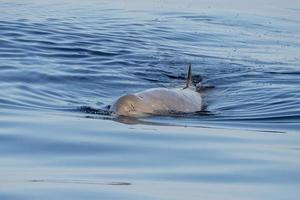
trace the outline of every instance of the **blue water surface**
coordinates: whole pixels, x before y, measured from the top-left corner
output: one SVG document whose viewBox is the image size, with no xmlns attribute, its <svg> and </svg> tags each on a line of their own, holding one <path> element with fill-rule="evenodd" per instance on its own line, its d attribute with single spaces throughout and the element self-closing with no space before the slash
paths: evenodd
<svg viewBox="0 0 300 200">
<path fill-rule="evenodd" d="M 273 0 L 267 2 L 251 1 L 242 3 L 234 0 L 216 2 L 191 0 L 187 1 L 169 0 L 148 2 L 132 1 L 82 1 L 55 0 L 43 2 L 33 0 L 25 1 L 0 1 L 0 199 L 16 200 L 33 199 L 173 199 L 298 199 L 300 182 L 300 136 L 300 7 L 296 1 L 290 0 L 281 3 Z M 119 118 L 109 115 L 107 109 L 119 96 L 156 87 L 173 87 L 183 85 L 185 81 L 186 71 L 188 63 L 192 63 L 195 80 L 201 76 L 205 84 L 216 86 L 205 94 L 204 99 L 207 106 L 206 112 L 186 115 L 133 119 Z"/>
</svg>

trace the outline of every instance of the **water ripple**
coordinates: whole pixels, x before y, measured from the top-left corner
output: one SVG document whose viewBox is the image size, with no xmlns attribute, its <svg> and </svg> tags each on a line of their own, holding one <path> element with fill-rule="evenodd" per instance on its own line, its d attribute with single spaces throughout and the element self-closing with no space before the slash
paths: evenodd
<svg viewBox="0 0 300 200">
<path fill-rule="evenodd" d="M 31 1 L 24 3 L 13 1 L 0 3 L 0 161 L 0 199 L 179 199 L 276 199 L 298 199 L 299 176 L 300 82 L 299 60 L 300 42 L 299 15 L 296 8 L 277 8 L 271 12 L 252 13 L 232 10 L 238 3 L 232 3 L 227 11 L 220 11 L 204 2 L 188 1 L 156 1 L 154 8 L 151 2 L 133 1 L 74 1 L 70 2 L 54 0 L 49 2 Z M 202 112 L 175 114 L 171 116 L 154 116 L 135 119 L 110 115 L 109 107 L 119 96 L 156 87 L 171 87 L 184 85 L 188 63 L 193 65 L 193 79 L 215 87 L 203 94 L 206 110 Z M 228 6 L 223 2 L 211 3 L 217 7 Z M 255 10 L 266 9 L 262 1 Z M 277 7 L 274 2 L 268 9 Z M 176 3 L 180 9 L 173 8 Z"/>
</svg>

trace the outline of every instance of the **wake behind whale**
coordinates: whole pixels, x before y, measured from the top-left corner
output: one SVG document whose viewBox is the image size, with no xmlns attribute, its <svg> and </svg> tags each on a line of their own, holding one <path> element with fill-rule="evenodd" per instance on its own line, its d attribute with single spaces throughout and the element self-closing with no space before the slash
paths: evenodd
<svg viewBox="0 0 300 200">
<path fill-rule="evenodd" d="M 192 113 L 204 110 L 203 109 L 203 101 L 202 97 L 201 92 L 204 88 L 200 82 L 194 86 L 192 76 L 191 63 L 188 69 L 188 73 L 185 87 L 165 88 L 155 88 L 132 94 L 128 94 L 121 97 L 114 102 L 110 109 L 111 112 L 119 116 L 125 116 L 136 117 L 150 115 L 168 115 L 176 113 Z"/>
</svg>

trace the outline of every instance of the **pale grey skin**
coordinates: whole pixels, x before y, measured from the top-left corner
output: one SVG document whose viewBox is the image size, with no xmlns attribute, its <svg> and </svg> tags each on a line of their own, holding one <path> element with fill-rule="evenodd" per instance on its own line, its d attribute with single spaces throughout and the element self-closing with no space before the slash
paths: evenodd
<svg viewBox="0 0 300 200">
<path fill-rule="evenodd" d="M 185 87 L 168 89 L 166 88 L 159 88 L 149 89 L 138 93 L 130 94 L 121 97 L 114 103 L 110 109 L 111 112 L 117 115 L 121 116 L 125 116 L 136 117 L 148 115 L 167 115 L 179 113 L 191 113 L 201 111 L 203 107 L 202 99 L 200 91 L 203 89 L 201 82 L 196 85 L 196 88 L 193 84 L 192 78 L 191 63 L 188 68 L 188 73 Z"/>
<path fill-rule="evenodd" d="M 120 97 L 113 105 L 110 110 L 115 114 L 121 116 L 128 116 L 135 117 L 149 115 L 167 115 L 173 113 L 191 113 L 201 111 L 202 107 L 203 107 L 201 94 L 197 90 L 195 87 L 188 87 L 186 88 L 174 88 L 170 89 L 164 88 L 156 88 L 143 91 L 138 93 L 130 94 Z"/>
</svg>

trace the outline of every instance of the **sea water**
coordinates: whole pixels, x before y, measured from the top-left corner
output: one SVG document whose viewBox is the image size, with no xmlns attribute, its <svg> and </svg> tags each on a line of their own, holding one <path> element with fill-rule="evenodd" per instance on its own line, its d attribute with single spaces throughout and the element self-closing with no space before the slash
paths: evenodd
<svg viewBox="0 0 300 200">
<path fill-rule="evenodd" d="M 242 1 L 230 0 L 224 1 L 168 0 L 145 2 L 135 0 L 127 1 L 56 1 L 13 1 L 0 1 L 0 200 L 63 199 L 67 200 L 96 199 L 159 199 L 164 200 L 187 199 L 212 199 L 216 200 L 233 199 L 298 199 L 300 184 L 300 9 L 298 1 Z M 216 87 L 203 94 L 206 105 L 205 112 L 194 114 L 164 117 L 149 117 L 136 119 L 120 118 L 108 114 L 107 109 L 119 96 L 156 87 L 171 87 L 184 85 L 188 63 L 193 65 L 194 78 L 201 77 L 205 83 Z"/>
</svg>

